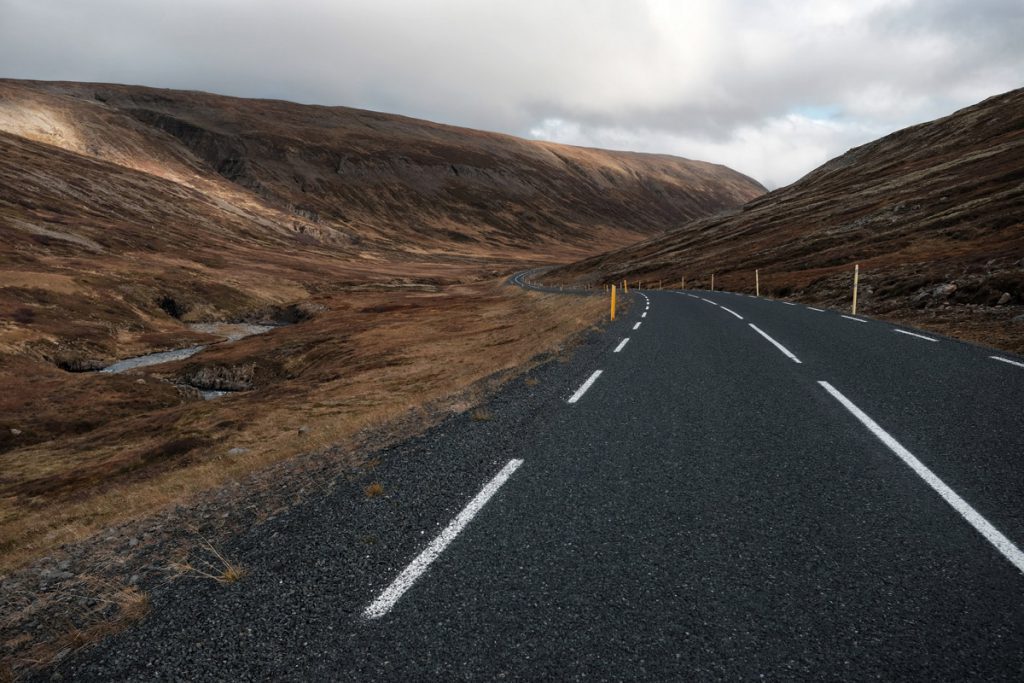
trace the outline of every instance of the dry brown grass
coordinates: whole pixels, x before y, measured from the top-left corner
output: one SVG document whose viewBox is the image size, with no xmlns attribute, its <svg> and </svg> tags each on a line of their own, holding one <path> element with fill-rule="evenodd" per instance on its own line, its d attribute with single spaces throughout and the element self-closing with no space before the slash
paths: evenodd
<svg viewBox="0 0 1024 683">
<path fill-rule="evenodd" d="M 96 531 L 153 512 L 297 454 L 353 440 L 358 434 L 379 429 L 425 404 L 440 405 L 483 378 L 520 368 L 535 355 L 562 350 L 566 337 L 591 327 L 604 313 L 605 301 L 528 293 L 493 282 L 447 288 L 444 292 L 369 293 L 324 300 L 329 310 L 313 320 L 208 353 L 210 363 L 254 362 L 265 371 L 254 391 L 214 401 L 183 401 L 177 395 L 145 401 L 151 391 L 158 397 L 170 388 L 153 377 L 141 386 L 130 377 L 52 374 L 41 391 L 23 364 L 17 373 L 0 370 L 5 386 L 21 398 L 5 417 L 30 425 L 42 407 L 88 427 L 82 433 L 55 429 L 54 438 L 2 453 L 4 476 L 0 484 L 0 569 L 11 569 L 64 543 L 87 537 Z M 194 360 L 160 369 L 170 377 Z M 449 407 L 455 412 L 472 408 L 462 397 Z M 249 449 L 242 454 L 228 455 L 233 447 Z"/>
<path fill-rule="evenodd" d="M 384 490 L 383 485 L 379 482 L 374 482 L 364 487 L 364 493 L 367 498 L 374 498 L 383 494 Z"/>
<path fill-rule="evenodd" d="M 528 386 L 536 386 L 541 382 L 537 378 L 533 377 L 527 377 L 523 382 Z"/>
<path fill-rule="evenodd" d="M 177 579 L 186 576 L 193 576 L 218 582 L 224 584 L 232 584 L 244 577 L 247 573 L 244 567 L 227 559 L 213 544 L 203 537 L 198 546 L 207 552 L 210 557 L 171 563 L 170 568 Z"/>
<path fill-rule="evenodd" d="M 94 577 L 82 577 L 76 585 L 84 594 L 63 594 L 62 598 L 71 599 L 71 604 L 78 604 L 77 600 L 86 600 L 97 605 L 89 608 L 80 608 L 75 612 L 67 612 L 62 616 L 63 623 L 59 637 L 54 641 L 33 643 L 30 635 L 24 635 L 22 644 L 8 641 L 3 643 L 8 652 L 18 651 L 20 656 L 4 661 L 0 660 L 0 682 L 18 680 L 17 672 L 22 672 L 43 666 L 52 661 L 55 654 L 59 652 L 70 653 L 97 642 L 121 630 L 128 625 L 142 619 L 150 610 L 150 599 L 146 593 L 129 586 L 115 585 L 109 581 Z M 103 612 L 102 618 L 97 618 L 96 612 Z M 33 603 L 34 608 L 39 609 L 39 603 Z M 16 619 L 24 615 L 13 615 Z"/>
<path fill-rule="evenodd" d="M 471 419 L 478 422 L 489 421 L 493 419 L 493 413 L 488 409 L 484 407 L 480 407 L 473 410 L 471 414 Z"/>
</svg>

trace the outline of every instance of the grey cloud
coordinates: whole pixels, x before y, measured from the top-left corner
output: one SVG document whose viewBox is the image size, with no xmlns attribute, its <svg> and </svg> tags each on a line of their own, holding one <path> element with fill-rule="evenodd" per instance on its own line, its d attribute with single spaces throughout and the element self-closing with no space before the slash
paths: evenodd
<svg viewBox="0 0 1024 683">
<path fill-rule="evenodd" d="M 988 95 L 1019 86 L 1024 67 L 1024 13 L 1018 0 L 817 1 L 807 0 L 730 0 L 618 2 L 614 0 L 521 0 L 515 3 L 483 3 L 473 0 L 349 0 L 345 1 L 185 0 L 173 3 L 136 0 L 0 0 L 0 76 L 125 82 L 375 109 L 462 125 L 525 135 L 554 118 L 573 124 L 549 130 L 572 131 L 573 143 L 611 143 L 690 156 L 714 154 L 745 171 L 786 183 L 808 169 L 764 151 L 788 149 L 805 166 L 883 132 L 943 114 Z M 835 127 L 812 126 L 813 143 L 764 137 L 797 133 L 786 117 L 810 107 L 829 107 L 837 112 Z"/>
</svg>

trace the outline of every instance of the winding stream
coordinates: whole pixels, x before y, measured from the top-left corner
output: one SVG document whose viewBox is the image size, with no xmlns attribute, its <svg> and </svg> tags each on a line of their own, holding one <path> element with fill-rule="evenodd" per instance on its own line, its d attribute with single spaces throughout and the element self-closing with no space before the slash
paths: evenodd
<svg viewBox="0 0 1024 683">
<path fill-rule="evenodd" d="M 118 374 L 139 368 L 185 359 L 197 354 L 205 349 L 208 345 L 198 345 L 185 348 L 143 355 L 118 361 L 100 371 L 104 373 Z M 223 337 L 228 344 L 246 337 L 262 334 L 274 329 L 274 326 L 266 325 L 225 323 L 195 323 L 188 326 L 194 331 L 217 335 Z M 224 392 L 204 392 L 204 398 L 216 398 Z M 218 395 L 207 397 L 206 393 Z"/>
</svg>

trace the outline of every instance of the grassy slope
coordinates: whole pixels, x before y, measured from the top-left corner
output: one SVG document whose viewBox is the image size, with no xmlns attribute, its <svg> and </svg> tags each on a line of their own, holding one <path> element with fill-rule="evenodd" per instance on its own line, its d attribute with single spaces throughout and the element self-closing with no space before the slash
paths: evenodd
<svg viewBox="0 0 1024 683">
<path fill-rule="evenodd" d="M 815 170 L 796 183 L 748 202 L 740 211 L 690 222 L 667 234 L 554 271 L 552 278 L 610 282 L 625 277 L 678 284 L 683 275 L 693 287 L 707 287 L 714 272 L 718 288 L 754 293 L 754 269 L 760 269 L 762 292 L 838 307 L 848 306 L 853 263 L 860 262 L 862 277 L 860 310 L 868 314 L 885 316 L 1017 352 L 1024 352 L 1024 324 L 1018 322 L 1024 295 L 1024 90 L 1015 90 L 931 123 L 911 127 L 853 150 Z M 956 290 L 948 297 L 936 292 L 938 285 L 956 283 Z M 996 305 L 1006 292 L 1011 302 Z"/>
</svg>

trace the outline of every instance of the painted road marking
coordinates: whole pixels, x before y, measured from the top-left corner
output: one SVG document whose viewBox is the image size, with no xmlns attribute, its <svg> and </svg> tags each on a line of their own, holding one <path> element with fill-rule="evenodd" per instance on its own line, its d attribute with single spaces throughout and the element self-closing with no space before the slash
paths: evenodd
<svg viewBox="0 0 1024 683">
<path fill-rule="evenodd" d="M 796 304 L 792 302 L 785 301 L 781 302 L 786 305 L 788 305 L 795 306 Z"/>
<path fill-rule="evenodd" d="M 632 329 L 635 331 L 636 330 L 641 326 L 642 322 L 637 322 Z"/>
<path fill-rule="evenodd" d="M 1001 357 L 995 356 L 990 356 L 990 358 L 1006 363 L 1020 367 L 1024 368 L 1024 363 L 1019 362 L 1009 359 Z"/>
<path fill-rule="evenodd" d="M 796 363 L 800 364 L 801 362 L 798 358 L 782 345 L 752 323 L 749 326 L 771 343 L 786 356 Z"/>
<path fill-rule="evenodd" d="M 568 399 L 568 403 L 572 404 L 577 402 L 585 393 L 602 373 L 602 370 L 596 370 L 573 395 Z"/>
<path fill-rule="evenodd" d="M 962 498 L 943 482 L 911 453 L 841 393 L 825 380 L 817 382 L 838 401 L 881 441 L 910 467 L 1008 560 L 1020 571 L 1024 573 L 1024 554 L 1008 539 L 975 510 Z"/>
<path fill-rule="evenodd" d="M 846 315 L 841 314 L 841 317 L 851 320 L 863 323 L 867 322 L 866 320 Z"/>
<path fill-rule="evenodd" d="M 626 337 L 628 338 L 623 339 L 619 344 L 614 350 L 613 352 L 616 353 L 620 352 L 630 340 L 630 338 Z"/>
<path fill-rule="evenodd" d="M 824 312 L 823 309 L 817 308 L 810 306 L 806 306 L 807 309 L 818 312 Z"/>
<path fill-rule="evenodd" d="M 895 332 L 911 336 L 931 342 L 938 342 L 938 340 L 933 338 L 928 337 L 923 335 L 908 331 L 899 329 L 894 329 Z"/>
<path fill-rule="evenodd" d="M 701 299 L 702 300 L 710 304 L 718 306 L 718 305 L 720 305 L 715 302 L 702 297 L 700 297 Z"/>
<path fill-rule="evenodd" d="M 644 318 L 645 318 L 647 314 L 646 310 L 644 313 L 642 313 L 641 317 Z"/>
<path fill-rule="evenodd" d="M 523 463 L 523 459 L 513 459 L 493 478 L 482 489 L 448 525 L 394 580 L 364 611 L 363 616 L 369 619 L 374 619 L 384 616 L 451 542 L 458 535 L 495 493 Z"/>
<path fill-rule="evenodd" d="M 734 311 L 724 306 L 720 306 L 722 309 L 733 315 L 743 321 L 743 317 Z"/>
</svg>

